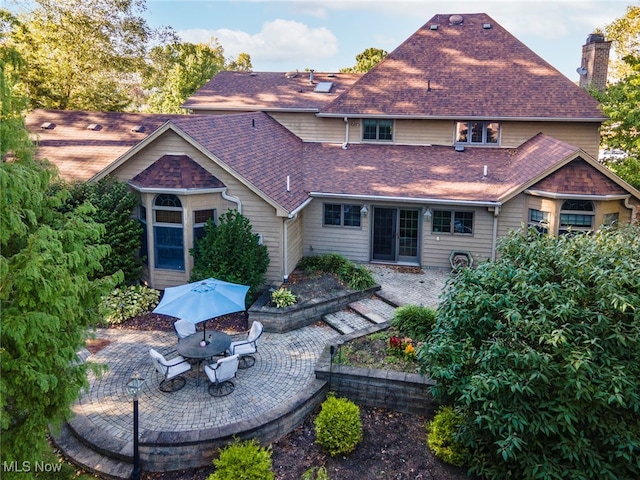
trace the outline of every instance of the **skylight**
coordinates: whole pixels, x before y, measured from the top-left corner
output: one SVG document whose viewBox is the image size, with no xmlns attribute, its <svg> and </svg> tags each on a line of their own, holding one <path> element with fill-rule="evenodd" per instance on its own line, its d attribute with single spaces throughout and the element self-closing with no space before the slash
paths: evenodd
<svg viewBox="0 0 640 480">
<path fill-rule="evenodd" d="M 314 89 L 314 92 L 323 93 L 328 93 L 330 92 L 333 85 L 333 82 L 318 82 L 318 83 Z"/>
</svg>

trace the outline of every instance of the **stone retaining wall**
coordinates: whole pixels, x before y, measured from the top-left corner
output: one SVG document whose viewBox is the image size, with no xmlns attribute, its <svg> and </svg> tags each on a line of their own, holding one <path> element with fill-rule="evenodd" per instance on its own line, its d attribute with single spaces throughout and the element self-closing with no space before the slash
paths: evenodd
<svg viewBox="0 0 640 480">
<path fill-rule="evenodd" d="M 416 374 L 374 369 L 368 369 L 332 364 L 331 359 L 331 345 L 327 345 L 317 364 L 315 373 L 317 379 L 326 380 L 330 385 L 330 389 L 339 396 L 348 398 L 356 404 L 371 407 L 383 408 L 406 413 L 433 417 L 438 406 L 430 392 L 430 387 L 435 386 L 435 381 L 427 377 Z M 341 337 L 341 343 L 345 343 L 356 338 L 388 328 L 389 324 L 387 322 Z M 336 344 L 335 351 L 341 346 Z"/>
<path fill-rule="evenodd" d="M 334 292 L 325 297 L 311 299 L 310 301 L 281 308 L 270 307 L 271 291 L 267 290 L 260 297 L 249 309 L 249 324 L 253 321 L 260 321 L 267 332 L 283 333 L 310 325 L 321 319 L 324 315 L 341 310 L 351 303 L 369 297 L 382 287 L 378 285 L 368 289 L 357 291 L 347 290 Z"/>
</svg>

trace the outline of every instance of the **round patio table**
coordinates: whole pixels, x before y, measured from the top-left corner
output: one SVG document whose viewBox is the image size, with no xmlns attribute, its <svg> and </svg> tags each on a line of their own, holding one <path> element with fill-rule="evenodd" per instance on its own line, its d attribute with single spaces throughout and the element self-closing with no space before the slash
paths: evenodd
<svg viewBox="0 0 640 480">
<path fill-rule="evenodd" d="M 200 343 L 203 339 L 203 332 L 199 331 L 194 334 L 190 335 L 179 340 L 176 349 L 180 355 L 186 358 L 194 359 L 198 361 L 196 383 L 199 387 L 199 371 L 203 360 L 224 353 L 229 347 L 231 343 L 231 337 L 224 332 L 213 330 L 207 330 L 205 334 L 207 344 L 201 347 Z"/>
</svg>

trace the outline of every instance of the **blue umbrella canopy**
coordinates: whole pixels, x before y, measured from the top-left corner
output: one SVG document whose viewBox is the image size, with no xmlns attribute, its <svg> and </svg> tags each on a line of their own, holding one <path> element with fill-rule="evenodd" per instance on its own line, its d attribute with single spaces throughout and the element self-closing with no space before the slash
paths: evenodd
<svg viewBox="0 0 640 480">
<path fill-rule="evenodd" d="M 196 324 L 215 317 L 245 310 L 245 298 L 250 286 L 231 283 L 211 278 L 178 286 L 166 288 L 160 302 L 152 312 L 184 319 Z"/>
</svg>

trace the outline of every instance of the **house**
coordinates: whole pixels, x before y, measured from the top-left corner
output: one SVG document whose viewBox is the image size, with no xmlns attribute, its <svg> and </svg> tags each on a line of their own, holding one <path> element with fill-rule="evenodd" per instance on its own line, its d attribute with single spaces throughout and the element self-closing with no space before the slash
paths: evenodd
<svg viewBox="0 0 640 480">
<path fill-rule="evenodd" d="M 163 288 L 189 281 L 193 260 L 188 253 L 206 221 L 232 208 L 247 216 L 269 251 L 271 261 L 267 275 L 269 281 L 283 281 L 303 256 L 337 252 L 354 261 L 449 268 L 458 259 L 473 263 L 495 258 L 498 238 L 527 224 L 554 236 L 572 231 L 592 231 L 603 225 L 629 223 L 638 213 L 640 193 L 597 161 L 603 115 L 594 99 L 525 46 L 486 14 L 436 15 L 366 74 L 304 72 L 220 72 L 183 104 L 192 115 L 151 115 L 35 110 L 27 119 L 29 129 L 39 137 L 38 155 L 58 165 L 64 179 L 89 182 L 111 174 L 128 183 L 141 199 L 138 217 L 146 229 L 142 253 L 149 256 L 144 275 L 152 287 Z"/>
</svg>

